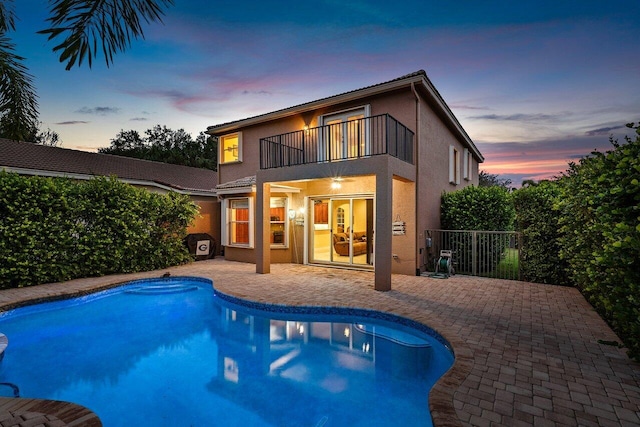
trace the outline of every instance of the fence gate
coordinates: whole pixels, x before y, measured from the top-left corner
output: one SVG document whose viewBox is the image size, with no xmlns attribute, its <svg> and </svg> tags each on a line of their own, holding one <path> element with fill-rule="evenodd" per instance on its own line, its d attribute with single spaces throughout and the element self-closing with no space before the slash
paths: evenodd
<svg viewBox="0 0 640 427">
<path fill-rule="evenodd" d="M 433 271 L 441 250 L 453 250 L 453 265 L 457 274 L 463 274 L 506 279 L 521 280 L 520 271 L 520 250 L 522 242 L 521 234 L 517 232 L 499 231 L 476 231 L 454 230 L 425 230 L 426 244 L 425 264 L 427 271 Z"/>
</svg>

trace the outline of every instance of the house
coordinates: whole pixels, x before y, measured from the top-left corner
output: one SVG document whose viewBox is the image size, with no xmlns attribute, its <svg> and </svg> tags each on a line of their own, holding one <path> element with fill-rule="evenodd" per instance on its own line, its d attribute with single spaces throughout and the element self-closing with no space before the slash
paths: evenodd
<svg viewBox="0 0 640 427">
<path fill-rule="evenodd" d="M 392 273 L 415 275 L 425 270 L 426 239 L 423 230 L 440 227 L 440 194 L 478 183 L 478 166 L 483 157 L 423 70 L 393 80 L 265 114 L 209 127 L 207 133 L 219 138 L 219 184 L 216 189 L 221 202 L 221 237 L 226 259 L 256 263 L 257 273 L 269 273 L 271 263 L 294 262 L 332 267 L 355 268 L 374 271 L 375 290 L 390 290 Z"/>
<path fill-rule="evenodd" d="M 50 177 L 64 177 L 85 180 L 98 176 L 114 176 L 123 182 L 155 192 L 164 193 L 172 191 L 187 195 L 200 208 L 199 215 L 189 228 L 187 233 L 207 233 L 220 242 L 220 206 L 216 196 L 217 172 L 209 170 L 118 156 L 45 146 L 26 142 L 21 142 L 0 138 L 0 170 L 26 175 L 34 175 Z"/>
</svg>

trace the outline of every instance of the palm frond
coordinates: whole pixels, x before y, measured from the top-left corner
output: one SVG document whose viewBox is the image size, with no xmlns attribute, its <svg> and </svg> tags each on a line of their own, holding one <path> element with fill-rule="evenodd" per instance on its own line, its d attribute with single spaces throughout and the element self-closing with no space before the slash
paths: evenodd
<svg viewBox="0 0 640 427">
<path fill-rule="evenodd" d="M 15 54 L 15 46 L 4 32 L 0 32 L 0 136 L 16 140 L 28 140 L 38 125 L 38 107 L 37 96 L 33 84 L 33 78 L 28 72 L 23 62 L 24 58 Z"/>
<path fill-rule="evenodd" d="M 166 8 L 173 4 L 173 0 L 51 0 L 51 17 L 47 19 L 52 26 L 38 33 L 48 35 L 48 40 L 63 40 L 53 48 L 54 52 L 59 53 L 59 62 L 66 62 L 66 70 L 71 69 L 75 64 L 79 66 L 86 60 L 90 68 L 99 51 L 103 52 L 107 68 L 113 61 L 114 54 L 125 50 L 130 46 L 133 39 L 144 38 L 143 23 L 162 22 L 162 17 Z"/>
<path fill-rule="evenodd" d="M 15 30 L 15 13 L 13 7 L 13 0 L 0 0 L 0 32 L 12 31 Z"/>
</svg>

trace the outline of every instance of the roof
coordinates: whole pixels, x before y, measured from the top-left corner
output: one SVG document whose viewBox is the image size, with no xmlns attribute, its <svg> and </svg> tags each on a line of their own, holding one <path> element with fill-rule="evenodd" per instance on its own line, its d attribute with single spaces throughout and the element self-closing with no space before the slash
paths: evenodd
<svg viewBox="0 0 640 427">
<path fill-rule="evenodd" d="M 207 133 L 219 136 L 225 133 L 232 132 L 244 127 L 294 115 L 311 110 L 322 108 L 340 103 L 383 93 L 405 87 L 416 85 L 424 93 L 436 112 L 444 118 L 444 122 L 452 129 L 459 139 L 467 145 L 478 159 L 482 162 L 484 158 L 428 77 L 424 70 L 419 70 L 391 80 L 309 102 L 252 117 L 207 127 Z"/>
<path fill-rule="evenodd" d="M 218 185 L 216 188 L 217 195 L 220 196 L 238 194 L 251 192 L 255 192 L 256 181 L 256 175 L 253 175 L 226 182 Z M 272 183 L 271 187 L 274 191 L 279 192 L 299 193 L 301 188 L 284 185 Z"/>
<path fill-rule="evenodd" d="M 48 176 L 63 176 L 80 179 L 88 179 L 94 176 L 115 176 L 119 179 L 132 184 L 152 186 L 176 191 L 187 194 L 215 195 L 215 188 L 217 184 L 217 172 L 211 170 L 164 163 L 119 156 L 81 151 L 47 146 L 26 142 L 21 142 L 0 138 L 0 169 L 4 168 L 8 171 L 24 174 Z"/>
</svg>

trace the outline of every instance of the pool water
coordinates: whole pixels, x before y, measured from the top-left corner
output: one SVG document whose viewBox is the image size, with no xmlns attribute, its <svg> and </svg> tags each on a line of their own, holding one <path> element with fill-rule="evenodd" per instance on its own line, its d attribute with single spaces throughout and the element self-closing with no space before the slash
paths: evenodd
<svg viewBox="0 0 640 427">
<path fill-rule="evenodd" d="M 42 398 L 74 402 L 93 410 L 106 426 L 327 426 L 428 426 L 432 424 L 428 409 L 428 393 L 435 382 L 453 364 L 453 355 L 442 338 L 425 327 L 411 328 L 382 313 L 337 309 L 247 305 L 233 297 L 215 294 L 210 281 L 196 278 L 173 278 L 136 281 L 124 286 L 85 297 L 24 307 L 0 314 L 0 331 L 8 337 L 9 343 L 0 367 L 0 382 L 17 385 L 21 397 Z M 2 396 L 13 396 L 12 388 L 0 385 Z"/>
</svg>

